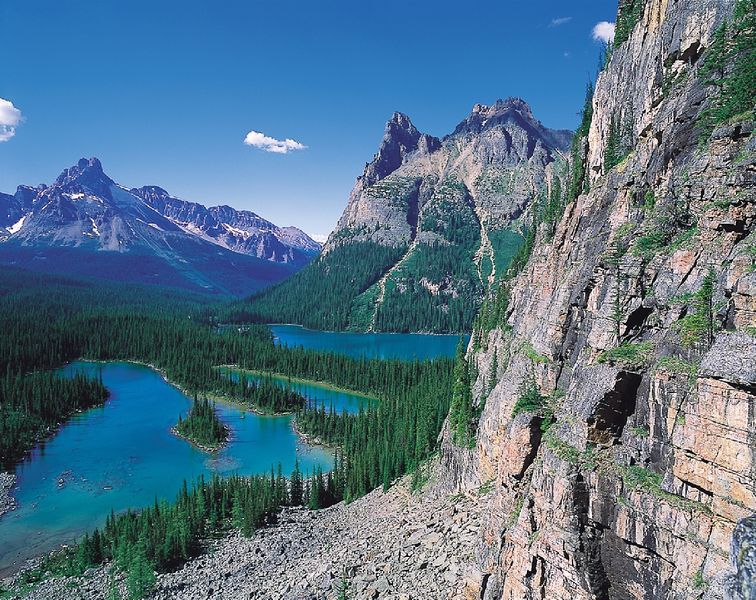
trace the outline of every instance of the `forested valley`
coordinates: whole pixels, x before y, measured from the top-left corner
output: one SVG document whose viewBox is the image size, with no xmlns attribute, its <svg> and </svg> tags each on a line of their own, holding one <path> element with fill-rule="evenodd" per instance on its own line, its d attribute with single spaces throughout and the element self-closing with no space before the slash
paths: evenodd
<svg viewBox="0 0 756 600">
<path fill-rule="evenodd" d="M 218 327 L 217 307 L 202 298 L 148 288 L 50 278 L 11 269 L 0 269 L 0 325 L 5 334 L 0 341 L 2 432 L 3 464 L 8 468 L 71 413 L 104 401 L 107 393 L 99 380 L 79 375 L 67 379 L 49 371 L 77 358 L 101 361 L 122 360 L 140 362 L 161 370 L 167 379 L 199 398 L 228 398 L 266 412 L 297 411 L 298 429 L 339 448 L 333 471 L 303 473 L 297 468 L 287 480 L 280 472 L 270 477 L 235 478 L 189 483 L 174 503 L 158 502 L 153 508 L 111 517 L 103 530 L 86 537 L 78 546 L 57 556 L 46 568 L 52 572 L 80 572 L 93 564 L 112 559 L 117 567 L 127 572 L 136 598 L 148 588 L 152 569 L 171 569 L 198 551 L 206 535 L 236 527 L 247 533 L 271 520 L 282 505 L 303 504 L 315 509 L 344 499 L 352 500 L 411 471 L 421 480 L 421 464 L 432 454 L 450 402 L 454 360 L 441 358 L 430 361 L 373 360 L 274 345 L 268 326 Z M 221 365 L 235 365 L 252 371 L 315 380 L 376 397 L 380 399 L 357 414 L 338 414 L 329 408 L 306 402 L 302 396 L 263 377 L 258 382 L 231 376 Z M 212 445 L 222 437 L 222 425 L 209 416 L 214 406 L 207 400 L 199 400 L 192 412 L 179 426 L 198 442 Z"/>
</svg>

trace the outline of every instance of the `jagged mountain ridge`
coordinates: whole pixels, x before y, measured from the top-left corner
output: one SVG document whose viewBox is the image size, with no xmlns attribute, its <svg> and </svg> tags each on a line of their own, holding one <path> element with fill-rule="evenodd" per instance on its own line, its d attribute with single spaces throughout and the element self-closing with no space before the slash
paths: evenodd
<svg viewBox="0 0 756 600">
<path fill-rule="evenodd" d="M 207 207 L 200 204 L 179 199 L 157 186 L 146 186 L 139 188 L 132 188 L 130 192 L 139 197 L 149 206 L 188 232 L 196 235 L 236 252 L 248 254 L 276 262 L 291 263 L 299 265 L 307 264 L 320 250 L 320 245 L 296 227 L 279 227 L 250 211 L 238 210 L 226 205 Z"/>
<path fill-rule="evenodd" d="M 251 311 L 260 319 L 301 323 L 315 328 L 387 331 L 469 331 L 475 311 L 485 290 L 502 276 L 522 241 L 522 221 L 533 202 L 560 179 L 572 133 L 545 128 L 534 116 L 529 106 L 521 99 L 511 98 L 486 106 L 480 104 L 443 139 L 419 132 L 408 116 L 397 111 L 387 123 L 378 151 L 357 179 L 340 220 L 324 246 L 323 255 L 296 279 L 252 301 Z M 307 297 L 292 301 L 298 287 L 329 286 L 316 305 Z M 343 269 L 352 270 L 353 277 L 334 285 Z M 325 295 L 333 299 L 327 315 L 321 306 Z"/>
<path fill-rule="evenodd" d="M 472 408 L 483 412 L 472 424 L 472 445 L 455 441 L 459 418 L 449 417 L 441 458 L 448 490 L 472 492 L 482 486 L 492 490 L 474 566 L 470 568 L 462 597 L 490 600 L 522 598 L 585 599 L 751 599 L 755 594 L 753 541 L 756 506 L 756 421 L 756 264 L 754 254 L 756 219 L 756 142 L 752 111 L 731 119 L 704 136 L 700 124 L 704 110 L 713 103 L 717 87 L 705 84 L 700 70 L 720 24 L 733 17 L 734 1 L 622 0 L 618 22 L 637 14 L 637 22 L 614 52 L 596 83 L 590 128 L 579 149 L 587 183 L 566 209 L 551 239 L 541 227 L 528 265 L 507 289 L 508 304 L 499 322 L 475 332 L 466 359 L 473 365 Z M 618 129 L 628 150 L 610 160 Z"/>
<path fill-rule="evenodd" d="M 130 190 L 117 184 L 105 174 L 98 158 L 82 159 L 74 166 L 64 170 L 51 186 L 19 186 L 15 195 L 0 195 L 0 255 L 5 262 L 31 268 L 61 270 L 65 273 L 84 275 L 91 274 L 117 279 L 121 273 L 128 279 L 237 294 L 246 294 L 283 279 L 308 263 L 318 251 L 319 245 L 296 228 L 280 228 L 249 211 L 238 211 L 226 206 L 209 208 L 175 198 L 160 188 L 148 187 Z M 239 281 L 232 281 L 237 270 Z"/>
<path fill-rule="evenodd" d="M 326 251 L 336 245 L 355 240 L 369 240 L 388 245 L 408 244 L 419 235 L 433 233 L 423 229 L 420 212 L 443 199 L 444 185 L 450 182 L 461 184 L 470 206 L 487 229 L 507 227 L 524 212 L 531 201 L 553 175 L 548 167 L 568 150 L 573 132 L 547 129 L 536 119 L 527 103 L 519 98 L 507 98 L 488 106 L 476 104 L 469 115 L 448 135 L 441 139 L 419 132 L 406 115 L 396 112 L 387 123 L 379 150 L 355 184 L 344 212 L 325 246 Z M 526 169 L 525 176 L 512 170 L 518 167 Z M 373 231 L 376 223 L 382 226 Z"/>
</svg>

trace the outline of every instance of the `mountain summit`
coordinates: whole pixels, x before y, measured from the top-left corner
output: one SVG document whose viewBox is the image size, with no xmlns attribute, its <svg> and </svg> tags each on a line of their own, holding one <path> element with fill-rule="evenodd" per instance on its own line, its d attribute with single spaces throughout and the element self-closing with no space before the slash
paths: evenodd
<svg viewBox="0 0 756 600">
<path fill-rule="evenodd" d="M 313 327 L 400 331 L 412 330 L 447 331 L 469 331 L 477 307 L 485 291 L 502 277 L 523 238 L 523 221 L 539 194 L 561 184 L 571 132 L 546 128 L 536 119 L 526 101 L 511 97 L 488 106 L 477 104 L 452 133 L 440 139 L 420 132 L 404 113 L 395 112 L 386 124 L 378 150 L 357 179 L 340 220 L 324 247 L 324 254 L 295 279 L 251 302 L 261 317 L 302 323 Z M 298 299 L 298 288 L 329 286 L 327 294 Z M 324 296 L 333 297 L 334 306 L 322 301 Z"/>
<path fill-rule="evenodd" d="M 106 175 L 99 159 L 79 159 L 76 165 L 63 170 L 52 185 L 36 187 L 19 186 L 14 195 L 0 194 L 0 261 L 26 267 L 65 273 L 150 282 L 238 294 L 248 293 L 285 277 L 309 263 L 319 250 L 320 245 L 297 228 L 281 228 L 249 211 L 238 211 L 228 206 L 207 207 L 175 198 L 158 186 L 129 189 L 119 185 Z"/>
</svg>

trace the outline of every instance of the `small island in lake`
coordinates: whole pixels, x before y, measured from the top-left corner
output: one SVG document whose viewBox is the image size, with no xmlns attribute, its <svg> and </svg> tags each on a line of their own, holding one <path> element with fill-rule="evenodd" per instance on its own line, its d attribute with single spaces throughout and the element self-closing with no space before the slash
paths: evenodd
<svg viewBox="0 0 756 600">
<path fill-rule="evenodd" d="M 195 399 L 192 406 L 186 418 L 179 417 L 177 424 L 171 431 L 203 450 L 211 452 L 218 450 L 229 440 L 229 429 L 218 417 L 215 408 L 215 404 L 210 402 L 207 398 Z"/>
</svg>

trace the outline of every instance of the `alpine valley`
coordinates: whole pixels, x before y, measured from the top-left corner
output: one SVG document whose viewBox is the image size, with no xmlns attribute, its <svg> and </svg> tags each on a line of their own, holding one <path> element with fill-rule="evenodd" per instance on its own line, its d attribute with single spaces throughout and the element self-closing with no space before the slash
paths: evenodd
<svg viewBox="0 0 756 600">
<path fill-rule="evenodd" d="M 449 600 L 756 600 L 756 0 L 620 0 L 614 23 L 600 22 L 596 39 L 607 39 L 597 75 L 588 81 L 575 132 L 548 129 L 518 97 L 479 105 L 442 139 L 421 133 L 402 112 L 390 117 L 377 153 L 358 177 L 339 222 L 322 249 L 301 231 L 276 227 L 252 213 L 185 202 L 156 187 L 124 189 L 105 176 L 97 159 L 82 160 L 51 184 L 1 197 L 0 296 L 0 599 Z M 252 141 L 282 155 L 305 145 L 251 131 Z"/>
</svg>

